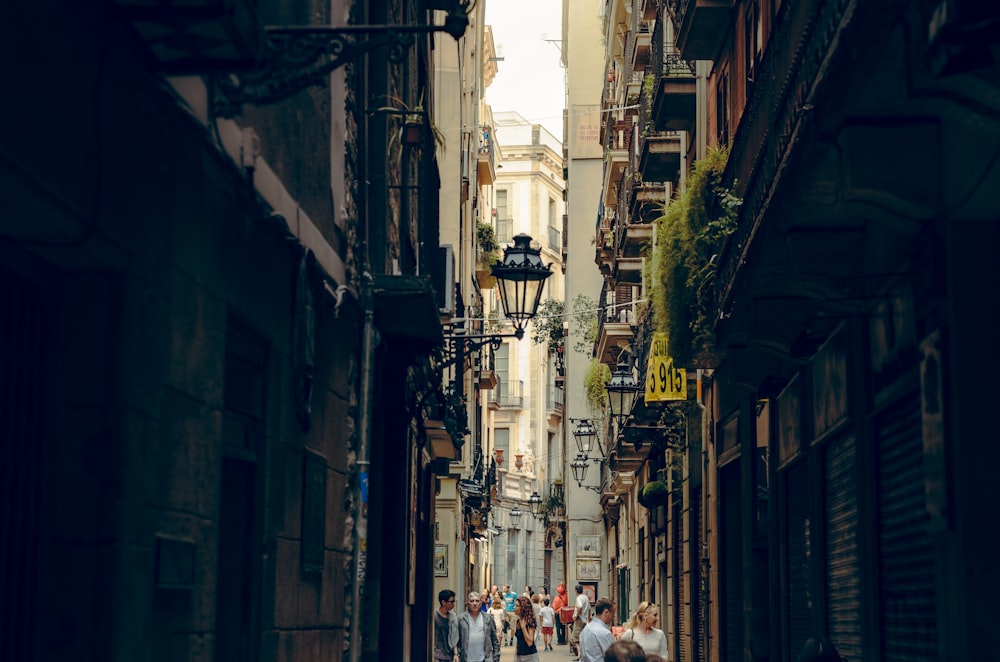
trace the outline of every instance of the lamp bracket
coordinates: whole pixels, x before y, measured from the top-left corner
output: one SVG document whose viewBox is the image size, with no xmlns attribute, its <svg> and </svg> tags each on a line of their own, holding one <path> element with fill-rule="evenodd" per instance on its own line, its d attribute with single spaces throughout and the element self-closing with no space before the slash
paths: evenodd
<svg viewBox="0 0 1000 662">
<path fill-rule="evenodd" d="M 514 333 L 504 334 L 459 335 L 444 337 L 450 346 L 441 363 L 441 368 L 449 368 L 453 367 L 471 353 L 478 351 L 484 347 L 489 346 L 496 350 L 501 346 L 503 339 L 509 338 L 520 339 L 525 335 L 523 329 L 519 328 Z"/>
<path fill-rule="evenodd" d="M 260 106 L 279 102 L 307 88 L 326 85 L 330 73 L 351 60 L 377 49 L 387 48 L 389 61 L 400 62 L 414 42 L 414 34 L 447 32 L 457 39 L 464 33 L 469 19 L 463 14 L 450 14 L 444 25 L 375 25 L 327 26 L 277 26 L 264 28 L 265 42 L 258 67 L 251 71 L 221 76 L 215 81 L 213 107 L 216 117 L 230 118 L 239 114 L 244 104 Z"/>
</svg>

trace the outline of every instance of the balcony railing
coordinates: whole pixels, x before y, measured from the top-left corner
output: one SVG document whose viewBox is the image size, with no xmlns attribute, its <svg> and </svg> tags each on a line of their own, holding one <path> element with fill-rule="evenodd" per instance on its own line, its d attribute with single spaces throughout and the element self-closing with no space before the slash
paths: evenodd
<svg viewBox="0 0 1000 662">
<path fill-rule="evenodd" d="M 554 411 L 562 409 L 564 402 L 564 390 L 551 384 L 547 390 L 546 406 L 547 405 L 547 410 Z"/>
<path fill-rule="evenodd" d="M 502 244 L 511 243 L 513 239 L 513 219 L 509 218 L 498 218 L 496 221 L 496 226 L 495 231 L 497 242 Z"/>
<path fill-rule="evenodd" d="M 519 380 L 512 380 L 514 381 L 502 382 L 497 385 L 493 392 L 497 404 L 502 408 L 523 409 L 524 398 L 523 397 L 523 381 Z"/>
</svg>

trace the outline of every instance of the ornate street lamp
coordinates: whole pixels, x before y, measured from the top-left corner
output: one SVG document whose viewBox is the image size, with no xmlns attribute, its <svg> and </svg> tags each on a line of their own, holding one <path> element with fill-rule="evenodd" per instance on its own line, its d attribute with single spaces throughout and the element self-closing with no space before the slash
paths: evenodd
<svg viewBox="0 0 1000 662">
<path fill-rule="evenodd" d="M 513 245 L 505 249 L 503 259 L 492 266 L 492 274 L 497 280 L 500 292 L 501 303 L 506 317 L 513 321 L 517 338 L 523 337 L 525 323 L 535 316 L 541 299 L 544 283 L 551 274 L 551 264 L 547 265 L 542 263 L 540 247 L 533 246 L 533 240 L 528 234 L 520 233 L 513 238 Z"/>
<path fill-rule="evenodd" d="M 579 419 L 573 433 L 579 452 L 585 456 L 589 456 L 594 440 L 597 436 L 597 432 L 592 422 L 588 419 Z"/>
<path fill-rule="evenodd" d="M 498 350 L 504 338 L 523 338 L 525 323 L 536 316 L 546 279 L 551 275 L 551 264 L 542 264 L 540 247 L 533 246 L 534 242 L 528 234 L 520 233 L 513 238 L 513 244 L 504 249 L 504 258 L 492 267 L 492 275 L 497 279 L 501 302 L 505 316 L 513 322 L 515 329 L 513 334 L 488 334 L 478 335 L 454 334 L 444 338 L 452 345 L 449 356 L 444 360 L 443 368 L 462 363 L 467 353 L 478 350 L 488 345 Z"/>
<path fill-rule="evenodd" d="M 610 380 L 606 386 L 611 416 L 618 424 L 620 430 L 631 414 L 632 409 L 640 391 L 640 387 L 636 382 L 632 374 L 630 363 L 626 360 L 620 360 Z"/>
<path fill-rule="evenodd" d="M 585 479 L 589 465 L 588 458 L 580 454 L 569 464 L 574 477 L 579 487 L 600 493 L 602 488 L 595 486 L 582 484 Z"/>
<path fill-rule="evenodd" d="M 521 518 L 523 514 L 519 507 L 515 506 L 516 507 L 512 508 L 509 514 L 512 526 L 517 527 L 519 526 Z"/>
<path fill-rule="evenodd" d="M 529 501 L 532 514 L 536 517 L 541 517 L 544 513 L 544 506 L 542 497 L 534 490 L 528 500 Z"/>
</svg>

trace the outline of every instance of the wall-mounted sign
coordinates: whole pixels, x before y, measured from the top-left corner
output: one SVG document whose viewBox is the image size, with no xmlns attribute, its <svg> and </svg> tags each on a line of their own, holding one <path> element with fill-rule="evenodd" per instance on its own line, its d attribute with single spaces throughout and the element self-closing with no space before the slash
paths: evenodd
<svg viewBox="0 0 1000 662">
<path fill-rule="evenodd" d="M 673 359 L 668 355 L 667 344 L 667 333 L 655 333 L 647 364 L 645 395 L 645 402 L 687 400 L 687 378 L 685 369 L 675 367 Z"/>
</svg>

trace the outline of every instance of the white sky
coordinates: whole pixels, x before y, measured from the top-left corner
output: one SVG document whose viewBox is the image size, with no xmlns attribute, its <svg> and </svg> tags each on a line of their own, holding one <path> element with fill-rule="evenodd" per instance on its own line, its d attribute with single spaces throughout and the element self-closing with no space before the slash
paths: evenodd
<svg viewBox="0 0 1000 662">
<path fill-rule="evenodd" d="M 503 60 L 498 62 L 498 73 L 486 91 L 486 100 L 494 112 L 515 111 L 531 122 L 541 124 L 558 139 L 562 140 L 562 118 L 565 96 L 565 78 L 560 63 L 562 0 L 486 0 L 486 23 L 492 26 L 497 53 Z"/>
</svg>

